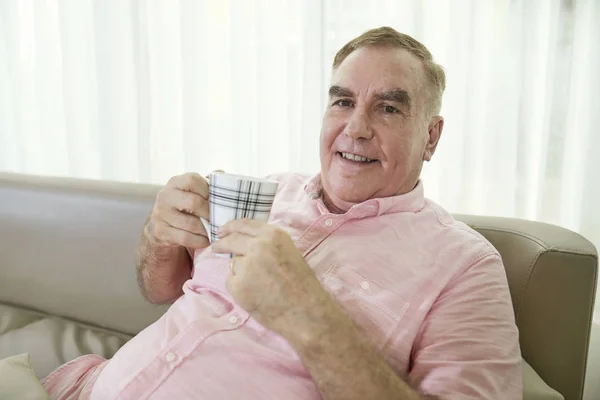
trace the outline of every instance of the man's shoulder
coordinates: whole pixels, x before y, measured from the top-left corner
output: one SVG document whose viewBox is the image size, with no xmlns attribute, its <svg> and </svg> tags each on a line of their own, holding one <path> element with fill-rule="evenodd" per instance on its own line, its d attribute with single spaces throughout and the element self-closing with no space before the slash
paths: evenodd
<svg viewBox="0 0 600 400">
<path fill-rule="evenodd" d="M 463 222 L 458 220 L 449 212 L 437 203 L 427 199 L 424 209 L 431 217 L 431 223 L 436 225 L 443 238 L 442 242 L 447 246 L 452 247 L 459 247 L 464 249 L 465 253 L 471 254 L 472 257 L 477 258 L 488 256 L 493 254 L 499 255 L 497 249 L 480 233 Z"/>
</svg>

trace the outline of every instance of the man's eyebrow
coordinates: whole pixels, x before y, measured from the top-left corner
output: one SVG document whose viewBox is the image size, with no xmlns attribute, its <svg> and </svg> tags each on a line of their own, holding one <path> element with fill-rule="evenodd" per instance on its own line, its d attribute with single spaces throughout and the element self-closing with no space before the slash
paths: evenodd
<svg viewBox="0 0 600 400">
<path fill-rule="evenodd" d="M 329 96 L 330 98 L 337 97 L 352 97 L 355 95 L 354 94 L 350 89 L 342 87 L 335 85 L 334 85 L 329 88 Z"/>
<path fill-rule="evenodd" d="M 380 100 L 396 102 L 402 104 L 406 106 L 410 109 L 412 101 L 406 90 L 400 89 L 394 89 L 376 94 L 376 98 Z"/>
</svg>

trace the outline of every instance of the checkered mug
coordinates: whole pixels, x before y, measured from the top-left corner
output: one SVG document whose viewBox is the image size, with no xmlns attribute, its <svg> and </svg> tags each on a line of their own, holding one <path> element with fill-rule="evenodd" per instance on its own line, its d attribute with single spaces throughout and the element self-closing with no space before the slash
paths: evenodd
<svg viewBox="0 0 600 400">
<path fill-rule="evenodd" d="M 205 228 L 211 243 L 218 240 L 217 233 L 218 229 L 231 220 L 246 218 L 267 221 L 269 216 L 278 185 L 278 181 L 219 172 L 212 172 L 209 177 L 209 205 L 210 221 L 202 219 Z"/>
</svg>

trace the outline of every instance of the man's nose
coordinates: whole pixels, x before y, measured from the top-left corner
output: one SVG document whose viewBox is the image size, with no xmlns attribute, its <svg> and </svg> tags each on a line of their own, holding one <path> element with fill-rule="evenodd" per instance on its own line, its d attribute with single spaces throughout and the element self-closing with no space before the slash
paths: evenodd
<svg viewBox="0 0 600 400">
<path fill-rule="evenodd" d="M 358 139 L 362 138 L 367 140 L 373 138 L 373 133 L 370 121 L 368 116 L 365 112 L 361 110 L 355 109 L 350 118 L 345 128 L 346 135 L 353 139 Z"/>
</svg>

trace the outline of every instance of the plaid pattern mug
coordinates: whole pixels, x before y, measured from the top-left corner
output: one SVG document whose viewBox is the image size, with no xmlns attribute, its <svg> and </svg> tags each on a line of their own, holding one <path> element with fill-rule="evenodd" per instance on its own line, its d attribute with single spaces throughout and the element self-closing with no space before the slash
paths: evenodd
<svg viewBox="0 0 600 400">
<path fill-rule="evenodd" d="M 218 172 L 212 172 L 209 177 L 209 203 L 210 221 L 202 220 L 211 244 L 218 239 L 217 230 L 231 220 L 246 218 L 267 221 L 269 216 L 278 186 L 278 181 Z"/>
</svg>

